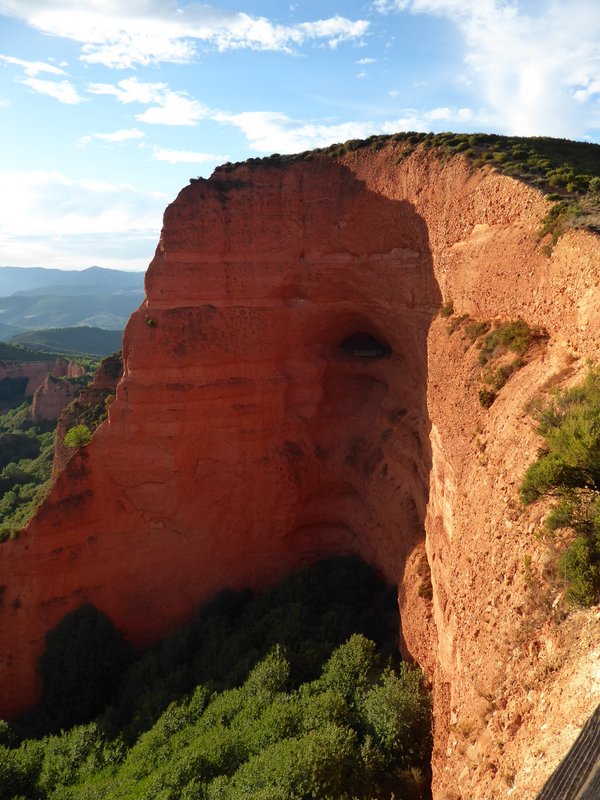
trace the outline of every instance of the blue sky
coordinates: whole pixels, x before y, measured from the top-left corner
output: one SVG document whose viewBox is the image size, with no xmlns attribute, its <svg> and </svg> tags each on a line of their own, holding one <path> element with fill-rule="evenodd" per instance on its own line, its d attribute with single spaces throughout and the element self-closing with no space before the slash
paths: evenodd
<svg viewBox="0 0 600 800">
<path fill-rule="evenodd" d="M 293 2 L 226 0 L 219 6 L 185 0 L 0 0 L 0 265 L 45 266 L 74 269 L 96 265 L 129 269 L 145 269 L 158 242 L 163 210 L 192 176 L 208 176 L 219 163 L 278 152 L 295 152 L 352 138 L 404 130 L 493 131 L 508 134 L 556 136 L 600 142 L 600 0 L 310 0 Z"/>
</svg>

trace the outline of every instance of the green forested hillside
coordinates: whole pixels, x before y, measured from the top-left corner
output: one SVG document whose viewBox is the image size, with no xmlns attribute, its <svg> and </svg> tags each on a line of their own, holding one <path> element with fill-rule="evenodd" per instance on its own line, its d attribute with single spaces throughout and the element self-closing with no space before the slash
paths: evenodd
<svg viewBox="0 0 600 800">
<path fill-rule="evenodd" d="M 30 419 L 30 407 L 27 402 L 17 408 L 8 411 L 0 416 L 0 541 L 15 535 L 28 521 L 39 504 L 48 492 L 53 459 L 54 445 L 54 427 L 52 423 L 36 424 Z"/>
<path fill-rule="evenodd" d="M 108 355 L 120 349 L 122 337 L 122 330 L 107 330 L 101 328 L 86 326 L 78 327 L 56 328 L 29 331 L 12 337 L 10 343 L 53 353 L 74 355 L 82 353 L 100 357 Z"/>
<path fill-rule="evenodd" d="M 47 352 L 39 351 L 25 346 L 14 343 L 8 343 L 0 341 L 0 361 L 16 361 L 25 362 L 54 361 L 57 355 Z"/>
<path fill-rule="evenodd" d="M 227 590 L 198 612 L 190 624 L 126 668 L 119 685 L 117 675 L 130 657 L 119 633 L 89 604 L 67 616 L 47 638 L 47 648 L 40 665 L 44 689 L 41 709 L 14 729 L 0 727 L 0 800 L 21 797 L 45 799 L 156 798 L 163 800 L 232 800 L 387 799 L 424 800 L 429 797 L 430 705 L 419 671 L 397 661 L 397 609 L 394 591 L 382 584 L 372 569 L 354 558 L 332 559 L 290 576 L 275 588 L 258 596 Z M 26 728 L 61 727 L 61 732 L 18 741 Z M 111 687 L 101 676 L 112 675 Z"/>
<path fill-rule="evenodd" d="M 124 293 L 87 295 L 13 295 L 9 297 L 0 297 L 0 311 L 4 324 L 12 326 L 22 331 L 49 328 L 88 326 L 104 328 L 112 330 L 123 329 L 132 312 L 138 307 L 143 298 L 142 290 Z"/>
</svg>

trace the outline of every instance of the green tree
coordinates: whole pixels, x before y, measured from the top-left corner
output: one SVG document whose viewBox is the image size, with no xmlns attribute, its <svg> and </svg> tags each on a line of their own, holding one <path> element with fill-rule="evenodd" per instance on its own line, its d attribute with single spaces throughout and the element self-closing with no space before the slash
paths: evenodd
<svg viewBox="0 0 600 800">
<path fill-rule="evenodd" d="M 67 447 L 77 448 L 85 446 L 91 441 L 92 435 L 90 430 L 87 425 L 83 424 L 74 426 L 66 432 L 63 442 Z"/>
</svg>

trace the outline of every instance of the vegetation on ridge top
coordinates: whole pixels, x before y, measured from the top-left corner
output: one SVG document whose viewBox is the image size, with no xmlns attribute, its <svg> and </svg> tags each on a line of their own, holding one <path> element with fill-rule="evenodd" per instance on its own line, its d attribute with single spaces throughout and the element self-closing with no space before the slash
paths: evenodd
<svg viewBox="0 0 600 800">
<path fill-rule="evenodd" d="M 291 155 L 274 154 L 261 158 L 249 158 L 243 163 L 251 167 L 283 166 L 300 161 L 309 161 L 318 156 L 341 157 L 351 152 L 366 149 L 376 150 L 392 146 L 398 148 L 396 163 L 400 163 L 414 153 L 419 147 L 432 150 L 439 158 L 448 159 L 460 154 L 469 159 L 474 168 L 488 166 L 538 188 L 545 193 L 552 205 L 542 225 L 540 236 L 552 234 L 552 244 L 569 227 L 578 226 L 600 231 L 600 145 L 547 137 L 524 137 L 477 133 L 437 133 L 401 132 L 388 135 L 374 135 L 362 140 L 356 139 L 322 148 Z M 235 170 L 240 164 L 227 163 L 215 169 L 215 179 L 221 174 Z"/>
</svg>

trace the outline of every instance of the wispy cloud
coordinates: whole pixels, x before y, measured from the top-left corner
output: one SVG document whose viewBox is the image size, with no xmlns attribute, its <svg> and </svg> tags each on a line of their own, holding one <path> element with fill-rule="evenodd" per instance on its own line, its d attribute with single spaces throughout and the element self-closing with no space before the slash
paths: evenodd
<svg viewBox="0 0 600 800">
<path fill-rule="evenodd" d="M 180 92 L 169 92 L 157 101 L 157 105 L 151 107 L 144 112 L 136 115 L 136 119 L 147 124 L 156 124 L 172 126 L 190 126 L 209 115 L 208 109 L 201 103 L 192 99 Z"/>
<path fill-rule="evenodd" d="M 135 129 L 123 129 L 110 133 L 95 133 L 80 138 L 77 143 L 80 147 L 88 144 L 95 140 L 108 143 L 120 143 L 129 140 L 142 139 L 145 135 L 143 131 L 133 128 Z"/>
<path fill-rule="evenodd" d="M 361 65 L 367 65 L 372 64 L 376 62 L 376 59 L 374 58 L 365 57 L 360 59 L 356 61 L 356 64 Z"/>
<path fill-rule="evenodd" d="M 553 0 L 539 4 L 525 3 L 518 0 L 374 0 L 373 7 L 381 13 L 403 12 L 444 16 L 455 24 L 465 43 L 464 61 L 467 71 L 466 79 L 471 92 L 477 95 L 480 103 L 488 107 L 491 126 L 497 130 L 524 135 L 542 134 L 560 136 L 577 136 L 583 128 L 600 125 L 600 18 L 597 0 L 572 0 L 564 4 Z"/>
<path fill-rule="evenodd" d="M 59 76 L 66 75 L 64 70 L 54 65 L 39 61 L 31 61 L 5 55 L 0 55 L 0 61 L 7 65 L 13 65 L 20 68 L 25 77 L 19 77 L 17 80 L 38 94 L 49 96 L 64 104 L 75 105 L 84 102 L 85 98 L 80 95 L 74 85 L 67 78 L 60 81 L 43 79 L 37 77 L 40 73 Z"/>
<path fill-rule="evenodd" d="M 156 243 L 160 229 L 163 209 L 168 198 L 162 193 L 141 191 L 128 184 L 85 180 L 73 180 L 58 172 L 40 171 L 0 171 L 3 192 L 0 196 L 0 245 L 5 261 L 16 265 L 38 263 L 46 266 L 81 267 L 82 242 L 88 240 L 95 259 L 107 265 L 144 267 Z M 129 256 L 133 241 L 139 257 L 134 265 Z M 146 243 L 148 258 L 140 260 L 139 253 Z"/>
<path fill-rule="evenodd" d="M 160 98 L 170 91 L 168 85 L 162 82 L 143 82 L 134 77 L 130 78 L 124 79 L 115 84 L 98 83 L 93 83 L 88 86 L 88 91 L 94 94 L 103 95 L 113 95 L 123 104 L 133 103 L 148 104 L 155 102 Z"/>
<path fill-rule="evenodd" d="M 372 132 L 370 122 L 360 123 L 354 122 L 331 125 L 308 123 L 291 118 L 282 113 L 254 111 L 235 114 L 217 113 L 213 118 L 221 123 L 233 125 L 243 132 L 251 148 L 259 152 L 274 152 L 291 153 L 326 145 L 332 142 L 367 136 Z"/>
<path fill-rule="evenodd" d="M 198 45 L 210 46 L 220 51 L 244 48 L 288 52 L 310 41 L 324 41 L 333 49 L 343 42 L 358 41 L 368 33 L 368 20 L 352 20 L 341 16 L 289 25 L 277 24 L 264 17 L 219 9 L 199 2 L 184 3 L 179 0 L 130 0 L 125 4 L 111 0 L 100 4 L 92 0 L 55 0 L 50 4 L 45 0 L 2 0 L 3 13 L 20 19 L 44 33 L 71 39 L 82 44 L 82 61 L 117 68 L 124 68 L 161 62 L 184 63 L 193 60 Z"/>
<path fill-rule="evenodd" d="M 353 21 L 343 17 L 338 16 L 331 18 L 314 22 L 307 22 L 298 24 L 297 29 L 308 38 L 314 38 L 316 39 L 325 38 L 330 47 L 335 48 L 342 42 L 360 39 L 366 35 L 369 27 L 369 22 L 365 20 L 359 20 Z"/>
<path fill-rule="evenodd" d="M 65 75 L 64 70 L 45 62 L 25 60 L 10 56 L 0 54 L 0 60 L 6 64 L 10 64 L 15 65 L 21 68 L 26 76 L 34 78 L 41 73 L 47 73 L 57 75 Z"/>
<path fill-rule="evenodd" d="M 153 157 L 157 160 L 166 162 L 172 164 L 186 163 L 193 164 L 213 163 L 217 164 L 228 160 L 229 156 L 194 151 L 166 149 L 155 146 L 153 149 Z"/>
<path fill-rule="evenodd" d="M 200 102 L 192 98 L 186 92 L 176 92 L 170 89 L 167 84 L 142 82 L 134 77 L 119 81 L 116 85 L 100 83 L 91 84 L 88 88 L 89 93 L 101 95 L 113 95 L 123 104 L 135 103 L 152 106 L 146 110 L 136 115 L 136 120 L 149 124 L 158 124 L 174 126 L 189 126 L 210 115 L 209 109 Z"/>
<path fill-rule="evenodd" d="M 74 105 L 85 102 L 85 98 L 80 95 L 77 90 L 70 81 L 64 80 L 59 82 L 36 78 L 25 77 L 20 82 L 26 85 L 36 93 L 49 96 L 64 104 Z"/>
<path fill-rule="evenodd" d="M 420 112 L 412 109 L 405 110 L 402 116 L 384 122 L 364 121 L 353 121 L 330 125 L 297 120 L 278 112 L 246 112 L 238 114 L 215 113 L 211 119 L 237 127 L 243 132 L 251 148 L 262 153 L 278 152 L 291 153 L 328 145 L 337 141 L 341 142 L 355 138 L 364 138 L 373 134 L 383 134 L 406 130 L 428 131 L 450 123 L 461 124 L 479 119 L 479 115 L 469 108 L 452 109 L 443 107 Z"/>
</svg>

